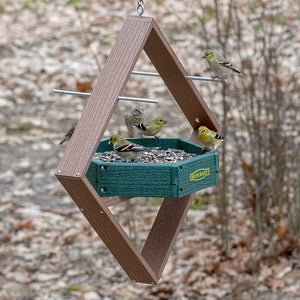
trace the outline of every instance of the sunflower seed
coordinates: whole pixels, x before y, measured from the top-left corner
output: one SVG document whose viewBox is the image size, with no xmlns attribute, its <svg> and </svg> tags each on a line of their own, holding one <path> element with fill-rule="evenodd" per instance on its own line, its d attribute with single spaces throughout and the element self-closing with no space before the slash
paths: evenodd
<svg viewBox="0 0 300 300">
<path fill-rule="evenodd" d="M 186 160 L 201 154 L 202 153 L 188 153 L 183 150 L 179 149 L 172 149 L 170 148 L 166 150 L 155 150 L 149 151 L 142 153 L 140 157 L 133 160 L 133 162 L 144 163 L 175 163 Z M 125 159 L 120 157 L 113 151 L 95 153 L 94 158 L 95 159 L 105 162 L 125 162 Z"/>
</svg>

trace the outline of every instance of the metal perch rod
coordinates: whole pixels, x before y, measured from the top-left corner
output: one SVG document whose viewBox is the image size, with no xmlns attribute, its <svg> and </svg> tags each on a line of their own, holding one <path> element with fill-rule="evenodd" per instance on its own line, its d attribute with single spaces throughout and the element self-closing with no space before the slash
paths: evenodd
<svg viewBox="0 0 300 300">
<path fill-rule="evenodd" d="M 144 98 L 139 98 L 131 97 L 119 96 L 118 99 L 121 100 L 136 101 L 140 102 L 155 103 L 159 103 L 159 100 L 150 99 Z M 60 90 L 55 89 L 51 91 L 55 93 L 68 94 L 82 96 L 91 96 L 91 93 L 86 93 L 73 91 L 61 90 Z"/>
<path fill-rule="evenodd" d="M 187 79 L 196 80 L 205 81 L 222 82 L 227 82 L 227 79 L 225 78 L 213 78 L 207 77 L 189 76 L 190 75 L 186 76 Z M 137 75 L 152 76 L 156 77 L 160 77 L 160 75 L 159 73 L 155 73 L 139 71 L 132 71 L 132 74 Z"/>
<path fill-rule="evenodd" d="M 186 76 L 187 79 L 194 80 L 208 81 L 219 82 L 227 82 L 227 78 L 214 78 L 206 77 L 190 76 Z M 118 99 L 121 100 L 136 101 L 140 102 L 155 103 L 159 103 L 159 100 L 150 99 L 144 98 L 139 98 L 131 97 L 119 96 Z M 55 89 L 51 92 L 57 93 L 68 94 L 82 96 L 91 96 L 91 93 L 86 93 L 73 91 L 59 90 Z M 140 71 L 132 71 L 132 74 L 137 75 L 160 77 L 159 73 L 146 72 Z"/>
</svg>

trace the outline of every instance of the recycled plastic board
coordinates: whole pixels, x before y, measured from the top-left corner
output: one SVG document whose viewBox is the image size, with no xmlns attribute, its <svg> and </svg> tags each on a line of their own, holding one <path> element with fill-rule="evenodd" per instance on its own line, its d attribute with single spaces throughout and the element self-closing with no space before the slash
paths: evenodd
<svg viewBox="0 0 300 300">
<path fill-rule="evenodd" d="M 201 120 L 201 124 L 221 133 L 221 128 L 211 110 L 210 110 L 192 81 L 186 78 L 187 73 L 153 18 L 145 17 L 128 17 L 125 22 L 98 78 L 91 96 L 88 101 L 71 139 L 60 162 L 55 175 L 64 187 L 85 217 L 112 253 L 132 281 L 153 284 L 158 283 L 189 208 L 193 200 L 193 193 L 180 198 L 174 197 L 165 197 L 142 250 L 138 250 L 125 231 L 117 221 L 108 207 L 129 198 L 119 197 L 100 197 L 86 175 L 88 169 L 118 102 L 118 98 L 124 91 L 127 82 L 142 50 L 144 50 L 155 67 L 179 106 L 189 122 L 192 130 L 191 140 L 198 144 L 197 131 L 199 124 L 196 120 Z"/>
<path fill-rule="evenodd" d="M 87 177 L 99 195 L 103 197 L 119 196 L 120 197 L 181 197 L 211 186 L 219 184 L 219 156 L 217 152 L 203 152 L 201 146 L 192 143 L 183 139 L 175 138 L 166 138 L 154 139 L 156 138 L 141 139 L 131 138 L 130 141 L 148 147 L 159 147 L 164 150 L 171 148 L 183 150 L 189 153 L 200 153 L 197 156 L 177 163 L 162 163 L 112 162 L 103 162 L 97 159 L 92 159 L 91 163 L 87 172 Z M 108 139 L 102 140 L 96 152 L 112 151 L 112 145 L 108 145 Z"/>
</svg>

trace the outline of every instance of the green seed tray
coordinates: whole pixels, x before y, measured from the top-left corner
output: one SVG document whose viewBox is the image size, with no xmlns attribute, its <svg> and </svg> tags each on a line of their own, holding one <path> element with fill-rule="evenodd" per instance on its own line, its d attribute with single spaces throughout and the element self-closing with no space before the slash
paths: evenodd
<svg viewBox="0 0 300 300">
<path fill-rule="evenodd" d="M 171 149 L 180 149 L 190 153 L 201 153 L 197 156 L 177 163 L 165 163 L 105 162 L 96 159 L 92 159 L 86 175 L 98 194 L 102 197 L 118 196 L 123 197 L 181 197 L 214 185 L 219 184 L 219 156 L 217 152 L 206 152 L 202 153 L 202 147 L 189 141 L 179 138 L 147 138 L 143 139 L 135 138 L 129 138 L 130 141 L 148 147 L 159 147 L 164 150 Z M 108 144 L 109 139 L 105 139 L 100 142 L 97 152 L 113 151 L 112 145 Z"/>
</svg>

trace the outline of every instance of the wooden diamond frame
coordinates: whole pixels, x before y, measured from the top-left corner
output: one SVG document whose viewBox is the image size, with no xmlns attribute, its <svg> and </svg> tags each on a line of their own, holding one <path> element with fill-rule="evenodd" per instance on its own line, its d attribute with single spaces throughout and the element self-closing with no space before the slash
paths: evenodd
<svg viewBox="0 0 300 300">
<path fill-rule="evenodd" d="M 197 133 L 197 119 L 201 120 L 201 124 L 220 132 L 220 127 L 212 113 L 209 109 L 191 80 L 186 79 L 187 74 L 154 20 L 148 17 L 128 17 L 121 30 L 114 46 L 98 79 L 91 95 L 59 165 L 56 176 L 89 222 L 133 281 L 152 284 L 157 283 L 161 275 L 193 198 L 193 194 L 178 198 L 165 198 L 162 204 L 143 248 L 140 253 L 110 211 L 109 206 L 129 198 L 110 198 L 100 197 L 86 177 L 86 173 L 95 152 L 118 102 L 118 98 L 122 93 L 140 54 L 143 49 L 159 73 L 193 128 L 191 140 L 198 144 Z"/>
</svg>

